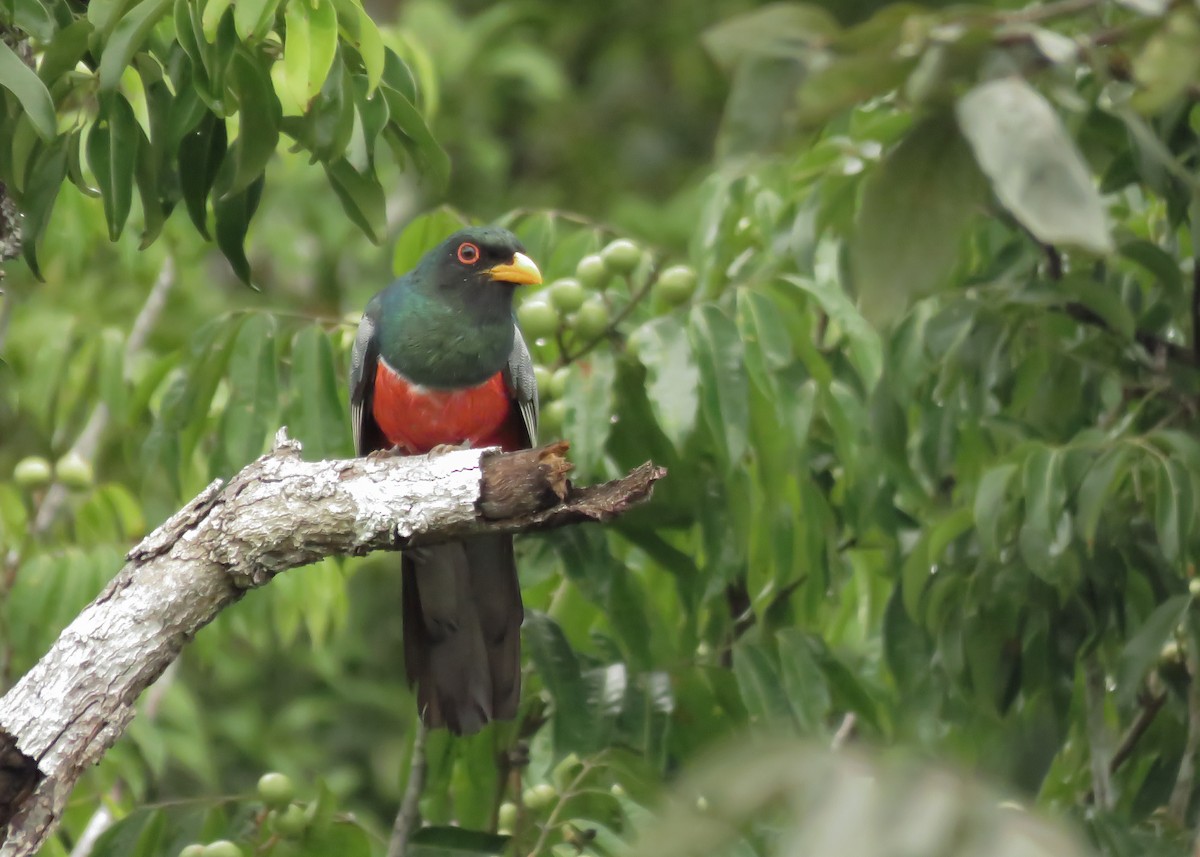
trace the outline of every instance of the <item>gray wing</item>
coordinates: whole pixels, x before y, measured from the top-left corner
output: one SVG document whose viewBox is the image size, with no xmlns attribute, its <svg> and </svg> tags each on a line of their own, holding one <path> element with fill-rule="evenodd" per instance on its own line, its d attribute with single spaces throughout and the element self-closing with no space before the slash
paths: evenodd
<svg viewBox="0 0 1200 857">
<path fill-rule="evenodd" d="M 507 388 L 519 407 L 530 447 L 537 445 L 537 434 L 539 415 L 539 404 L 537 386 L 530 354 L 519 328 L 515 332 L 513 348 L 503 372 Z"/>
<path fill-rule="evenodd" d="M 369 303 L 360 322 L 351 355 L 350 378 L 350 407 L 355 453 L 360 456 L 387 445 L 372 415 L 373 390 L 378 357 L 378 346 L 375 334 L 374 310 L 376 303 L 374 299 Z"/>
</svg>

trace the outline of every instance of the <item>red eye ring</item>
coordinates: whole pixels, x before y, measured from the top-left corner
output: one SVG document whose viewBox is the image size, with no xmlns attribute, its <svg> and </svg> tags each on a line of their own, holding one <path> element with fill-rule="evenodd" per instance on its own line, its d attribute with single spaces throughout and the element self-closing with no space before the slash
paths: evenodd
<svg viewBox="0 0 1200 857">
<path fill-rule="evenodd" d="M 480 250 L 476 244 L 469 242 L 463 242 L 457 249 L 457 258 L 462 264 L 473 265 L 480 259 Z"/>
</svg>

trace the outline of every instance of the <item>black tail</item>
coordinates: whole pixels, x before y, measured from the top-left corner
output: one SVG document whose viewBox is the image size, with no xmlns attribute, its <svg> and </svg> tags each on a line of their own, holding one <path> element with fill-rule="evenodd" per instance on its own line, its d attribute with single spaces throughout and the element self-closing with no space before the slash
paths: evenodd
<svg viewBox="0 0 1200 857">
<path fill-rule="evenodd" d="M 428 728 L 446 727 L 456 734 L 472 734 L 493 719 L 510 719 L 516 715 L 520 694 L 520 631 L 523 609 L 510 535 L 487 535 L 447 544 L 406 550 L 402 557 L 405 664 L 409 682 L 416 685 L 419 711 Z"/>
</svg>

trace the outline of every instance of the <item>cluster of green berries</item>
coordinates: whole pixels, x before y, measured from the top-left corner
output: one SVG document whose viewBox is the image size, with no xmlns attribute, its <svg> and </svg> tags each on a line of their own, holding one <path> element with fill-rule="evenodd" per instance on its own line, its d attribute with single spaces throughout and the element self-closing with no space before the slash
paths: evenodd
<svg viewBox="0 0 1200 857">
<path fill-rule="evenodd" d="M 553 282 L 543 291 L 521 303 L 517 311 L 518 321 L 526 337 L 531 340 L 548 338 L 561 329 L 573 332 L 586 341 L 598 338 L 608 330 L 611 321 L 609 307 L 603 296 L 604 291 L 617 277 L 628 277 L 638 270 L 645 258 L 645 252 L 629 239 L 617 239 L 605 246 L 599 253 L 586 255 L 577 264 L 574 277 L 561 278 Z M 681 304 L 690 298 L 695 288 L 696 278 L 693 270 L 685 265 L 676 265 L 663 270 L 656 279 L 652 289 L 669 307 Z"/>
<path fill-rule="evenodd" d="M 526 339 L 532 343 L 549 338 L 560 332 L 572 334 L 584 343 L 589 343 L 605 335 L 610 329 L 612 322 L 610 307 L 603 294 L 615 280 L 634 276 L 647 260 L 645 251 L 629 239 L 617 239 L 606 245 L 600 252 L 584 256 L 578 262 L 573 276 L 557 279 L 519 304 L 516 312 L 519 325 Z M 541 404 L 540 433 L 543 438 L 553 437 L 562 429 L 566 406 L 561 398 L 568 383 L 569 367 L 563 366 L 553 369 L 537 363 L 534 368 Z M 651 292 L 664 306 L 673 307 L 684 303 L 692 297 L 696 287 L 696 274 L 688 265 L 673 265 L 659 272 L 651 284 Z"/>
<path fill-rule="evenodd" d="M 295 788 L 290 778 L 282 773 L 273 772 L 262 775 L 257 784 L 257 795 L 267 810 L 263 819 L 268 833 L 282 839 L 295 840 L 303 836 L 310 825 L 311 819 L 308 811 L 298 803 L 294 802 Z M 245 857 L 246 852 L 231 840 L 218 840 L 205 844 L 189 844 L 180 851 L 179 857 Z"/>
<path fill-rule="evenodd" d="M 53 465 L 46 459 L 39 456 L 29 456 L 18 462 L 13 471 L 13 478 L 18 486 L 30 490 L 41 488 L 46 486 L 55 479 L 65 487 L 74 490 L 84 490 L 94 485 L 94 474 L 91 464 L 77 453 L 68 452 Z"/>
</svg>

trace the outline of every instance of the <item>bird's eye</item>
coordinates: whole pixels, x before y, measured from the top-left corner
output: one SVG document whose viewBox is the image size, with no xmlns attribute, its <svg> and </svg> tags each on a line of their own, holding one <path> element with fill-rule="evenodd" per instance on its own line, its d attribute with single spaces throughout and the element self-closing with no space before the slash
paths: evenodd
<svg viewBox="0 0 1200 857">
<path fill-rule="evenodd" d="M 457 250 L 457 258 L 461 263 L 469 265 L 476 263 L 480 257 L 480 252 L 478 246 L 473 243 L 467 242 L 460 244 Z"/>
</svg>

